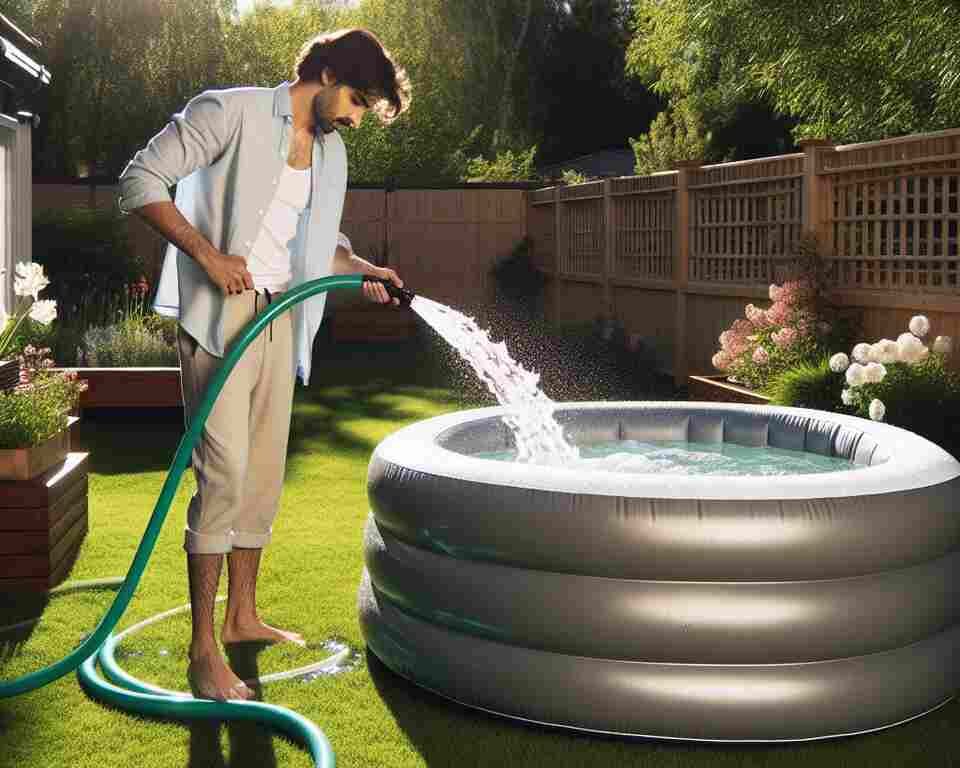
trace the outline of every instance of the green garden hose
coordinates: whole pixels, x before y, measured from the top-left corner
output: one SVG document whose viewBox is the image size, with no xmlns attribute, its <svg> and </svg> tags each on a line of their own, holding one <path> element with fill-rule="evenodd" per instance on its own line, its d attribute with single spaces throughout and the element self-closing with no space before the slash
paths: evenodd
<svg viewBox="0 0 960 768">
<path fill-rule="evenodd" d="M 11 697 L 37 689 L 78 668 L 80 681 L 92 696 L 119 708 L 149 715 L 185 719 L 255 720 L 266 723 L 306 743 L 316 765 L 325 768 L 336 763 L 329 743 L 318 727 L 306 718 L 284 708 L 259 702 L 197 700 L 185 695 L 150 686 L 127 675 L 116 664 L 105 664 L 104 669 L 117 685 L 106 682 L 96 672 L 96 657 L 112 640 L 111 633 L 125 611 L 145 569 L 194 447 L 201 435 L 206 421 L 230 373 L 249 345 L 277 316 L 310 297 L 333 289 L 358 287 L 371 278 L 360 275 L 339 275 L 313 280 L 285 293 L 247 326 L 229 350 L 207 388 L 204 398 L 180 443 L 152 514 L 123 584 L 106 614 L 91 634 L 66 657 L 42 669 L 14 680 L 0 682 L 0 699 Z M 392 296 L 399 292 L 392 286 L 387 287 Z"/>
</svg>

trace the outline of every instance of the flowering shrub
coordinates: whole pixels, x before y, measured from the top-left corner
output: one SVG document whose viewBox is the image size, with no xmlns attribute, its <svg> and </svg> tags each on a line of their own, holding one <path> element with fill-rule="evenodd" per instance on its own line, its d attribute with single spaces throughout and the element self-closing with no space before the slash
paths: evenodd
<svg viewBox="0 0 960 768">
<path fill-rule="evenodd" d="M 928 347 L 923 340 L 930 330 L 928 318 L 917 315 L 910 320 L 910 332 L 901 334 L 897 340 L 882 339 L 872 344 L 860 343 L 853 347 L 851 354 L 837 353 L 830 358 L 830 367 L 835 377 L 842 375 L 843 389 L 841 395 L 842 405 L 852 413 L 878 421 L 885 421 L 910 430 L 927 438 L 960 457 L 960 431 L 956 426 L 960 421 L 960 374 L 947 366 L 953 345 L 952 338 L 938 335 Z"/>
<path fill-rule="evenodd" d="M 46 327 L 57 317 L 57 306 L 54 300 L 41 300 L 37 297 L 49 284 L 42 266 L 35 263 L 19 262 L 15 268 L 14 290 L 15 298 L 14 313 L 8 317 L 0 311 L 0 359 L 4 359 L 5 355 L 10 349 L 24 320 L 28 318 Z M 0 278 L 6 274 L 6 269 L 0 269 Z"/>
<path fill-rule="evenodd" d="M 0 393 L 0 448 L 7 449 L 35 446 L 67 427 L 69 414 L 76 407 L 78 397 L 87 387 L 86 381 L 78 379 L 76 372 L 51 371 L 53 364 L 48 348 L 38 349 L 28 345 L 20 357 L 20 383 L 10 392 Z"/>
<path fill-rule="evenodd" d="M 885 420 L 888 399 L 897 399 L 904 394 L 897 390 L 925 381 L 940 390 L 941 396 L 960 395 L 960 382 L 955 374 L 946 367 L 946 360 L 952 350 L 952 339 L 947 336 L 937 336 L 930 349 L 921 341 L 930 329 L 929 319 L 919 314 L 910 320 L 909 331 L 900 335 L 897 340 L 882 339 L 872 344 L 860 342 L 851 351 L 852 361 L 846 353 L 836 353 L 830 359 L 830 368 L 835 373 L 844 375 L 847 386 L 841 393 L 842 402 L 860 415 L 879 421 Z"/>
<path fill-rule="evenodd" d="M 816 288 L 810 280 L 804 278 L 785 282 L 780 287 L 772 283 L 768 289 L 772 305 L 765 310 L 749 303 L 745 309 L 745 317 L 737 320 L 718 337 L 722 348 L 714 355 L 712 362 L 715 368 L 728 374 L 730 380 L 743 383 L 750 387 L 760 389 L 765 388 L 773 378 L 787 370 L 816 359 L 825 353 L 832 326 L 819 318 L 816 306 Z"/>
</svg>

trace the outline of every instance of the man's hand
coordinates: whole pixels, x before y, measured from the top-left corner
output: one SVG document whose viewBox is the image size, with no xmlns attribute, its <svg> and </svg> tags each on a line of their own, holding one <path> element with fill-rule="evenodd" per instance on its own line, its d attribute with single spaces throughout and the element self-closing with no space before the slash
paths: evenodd
<svg viewBox="0 0 960 768">
<path fill-rule="evenodd" d="M 207 256 L 201 264 L 211 280 L 225 295 L 239 294 L 254 287 L 252 277 L 247 269 L 245 260 L 241 256 L 228 255 L 217 252 Z"/>
<path fill-rule="evenodd" d="M 399 305 L 399 299 L 390 297 L 384 285 L 379 283 L 365 282 L 362 288 L 365 298 L 369 301 L 382 304 L 391 302 L 395 305 Z M 374 269 L 376 270 L 370 274 L 375 277 L 389 281 L 398 288 L 403 288 L 403 282 L 394 270 L 384 267 Z"/>
</svg>

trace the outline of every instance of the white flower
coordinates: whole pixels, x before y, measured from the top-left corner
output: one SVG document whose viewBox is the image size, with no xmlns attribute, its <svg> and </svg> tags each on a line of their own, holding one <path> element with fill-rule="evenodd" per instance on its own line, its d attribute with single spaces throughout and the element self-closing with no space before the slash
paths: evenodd
<svg viewBox="0 0 960 768">
<path fill-rule="evenodd" d="M 950 355 L 952 351 L 952 338 L 948 336 L 937 336 L 933 344 L 933 351 L 939 354 Z M 0 319 L 0 327 L 2 327 L 2 319 Z"/>
<path fill-rule="evenodd" d="M 31 319 L 44 325 L 49 325 L 57 316 L 56 300 L 36 300 L 31 307 L 29 313 Z"/>
<path fill-rule="evenodd" d="M 834 354 L 830 359 L 829 364 L 830 370 L 836 373 L 844 372 L 850 366 L 850 361 L 847 355 L 843 352 Z"/>
<path fill-rule="evenodd" d="M 873 399 L 869 406 L 869 415 L 872 420 L 877 421 L 882 421 L 885 414 L 885 405 L 880 399 Z"/>
<path fill-rule="evenodd" d="M 851 405 L 853 398 L 853 393 L 850 389 L 846 388 L 842 390 L 841 397 L 842 402 L 846 405 Z"/>
<path fill-rule="evenodd" d="M 901 334 L 897 342 L 898 349 L 897 360 L 909 364 L 914 364 L 925 358 L 929 350 L 917 337 L 910 334 Z"/>
<path fill-rule="evenodd" d="M 863 377 L 865 383 L 878 383 L 882 381 L 887 372 L 883 364 L 879 363 L 871 362 L 865 366 Z"/>
<path fill-rule="evenodd" d="M 861 342 L 854 347 L 852 351 L 852 355 L 855 360 L 860 363 L 865 363 L 869 361 L 869 354 L 871 345 L 866 343 Z"/>
<path fill-rule="evenodd" d="M 912 317 L 909 323 L 909 329 L 911 333 L 918 337 L 922 337 L 926 335 L 931 327 L 928 318 L 923 315 L 918 315 L 913 317 Z"/>
<path fill-rule="evenodd" d="M 864 383 L 864 366 L 858 363 L 852 363 L 846 370 L 845 377 L 848 384 L 852 387 L 857 387 Z"/>
<path fill-rule="evenodd" d="M 777 301 L 780 291 L 779 287 L 774 284 L 769 285 L 769 290 L 768 294 L 771 301 Z"/>
<path fill-rule="evenodd" d="M 871 346 L 874 351 L 873 362 L 884 364 L 888 364 L 897 362 L 899 350 L 896 342 L 889 339 L 882 339 Z"/>
<path fill-rule="evenodd" d="M 16 266 L 16 277 L 14 281 L 14 291 L 17 296 L 31 296 L 36 300 L 40 291 L 49 286 L 49 281 L 44 274 L 42 265 L 30 262 L 19 262 Z"/>
</svg>

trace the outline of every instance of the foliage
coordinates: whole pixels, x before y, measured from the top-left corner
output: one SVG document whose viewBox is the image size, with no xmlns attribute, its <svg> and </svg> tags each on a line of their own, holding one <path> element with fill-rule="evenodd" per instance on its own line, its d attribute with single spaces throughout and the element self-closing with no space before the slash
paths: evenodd
<svg viewBox="0 0 960 768">
<path fill-rule="evenodd" d="M 475 157 L 468 161 L 464 181 L 519 181 L 534 180 L 538 177 L 534 169 L 534 158 L 538 149 L 534 146 L 528 149 L 516 151 L 506 150 L 498 153 L 492 161 L 481 156 Z"/>
<path fill-rule="evenodd" d="M 960 123 L 960 39 L 954 34 L 960 20 L 960 6 L 933 0 L 916 0 L 907 4 L 897 0 L 816 0 L 798 5 L 791 0 L 638 0 L 634 10 L 634 36 L 627 54 L 628 70 L 651 84 L 657 93 L 675 98 L 693 97 L 717 110 L 731 109 L 737 103 L 767 99 L 775 111 L 798 118 L 794 137 L 827 137 L 842 141 L 857 141 L 949 127 Z"/>
<path fill-rule="evenodd" d="M 573 169 L 567 169 L 562 171 L 561 178 L 563 185 L 573 185 L 585 183 L 588 181 L 587 177 L 582 173 Z"/>
<path fill-rule="evenodd" d="M 836 409 L 843 386 L 829 366 L 829 358 L 825 356 L 814 362 L 804 361 L 774 377 L 768 386 L 766 392 L 771 398 L 771 403 L 775 405 L 800 407 L 831 411 Z"/>
<path fill-rule="evenodd" d="M 729 374 L 730 379 L 756 389 L 763 389 L 777 375 L 804 362 L 816 359 L 827 352 L 826 341 L 830 328 L 818 318 L 814 310 L 814 288 L 807 280 L 794 280 L 770 286 L 769 295 L 773 303 L 766 311 L 751 304 L 746 305 L 745 317 L 737 320 L 719 338 L 722 349 L 713 356 L 713 363 L 716 368 Z"/>
<path fill-rule="evenodd" d="M 178 354 L 175 344 L 176 322 L 169 318 L 164 318 L 149 312 L 145 304 L 146 294 L 134 295 L 127 305 L 119 321 L 106 326 L 95 326 L 86 330 L 83 337 L 83 353 L 82 364 L 91 367 L 137 367 L 174 366 L 178 365 Z"/>
<path fill-rule="evenodd" d="M 514 248 L 508 257 L 497 262 L 492 269 L 499 293 L 509 299 L 530 306 L 542 295 L 545 283 L 544 276 L 532 261 L 533 240 L 526 236 Z"/>
<path fill-rule="evenodd" d="M 0 359 L 5 359 L 11 350 L 16 347 L 16 342 L 25 323 L 36 323 L 43 326 L 48 326 L 56 318 L 57 312 L 56 302 L 48 299 L 39 300 L 39 294 L 48 288 L 49 281 L 41 265 L 29 262 L 19 262 L 16 266 L 13 281 L 14 304 L 13 313 L 9 316 L 0 310 Z M 0 278 L 4 277 L 7 270 L 0 267 Z"/>
<path fill-rule="evenodd" d="M 647 133 L 629 141 L 636 157 L 635 172 L 640 176 L 674 168 L 679 161 L 706 160 L 710 137 L 705 128 L 703 118 L 691 100 L 681 100 L 672 104 L 657 116 Z"/>
<path fill-rule="evenodd" d="M 960 374 L 947 365 L 953 344 L 951 337 L 939 336 L 928 347 L 922 340 L 930 330 L 929 320 L 923 314 L 911 318 L 908 332 L 901 334 L 897 340 L 882 339 L 871 344 L 861 342 L 853 347 L 851 354 L 837 353 L 830 358 L 830 365 L 834 376 L 841 386 L 845 383 L 848 387 L 840 392 L 840 401 L 858 415 L 903 427 L 930 439 L 960 457 L 960 436 L 956 428 L 960 414 Z"/>
<path fill-rule="evenodd" d="M 126 293 L 127 287 L 138 283 L 147 270 L 145 258 L 131 247 L 126 221 L 114 210 L 75 208 L 60 211 L 50 210 L 35 215 L 33 226 L 34 260 L 47 268 L 52 284 L 49 293 L 58 303 L 58 314 L 64 324 L 85 328 L 92 324 L 109 322 L 116 314 L 118 298 Z"/>
<path fill-rule="evenodd" d="M 194 94 L 217 83 L 216 73 L 224 56 L 224 30 L 234 6 L 233 0 L 34 0 L 30 27 L 43 43 L 43 62 L 54 74 L 40 110 L 44 117 L 35 136 L 35 170 L 42 175 L 75 176 L 83 172 L 117 176 L 133 154 Z"/>
<path fill-rule="evenodd" d="M 80 393 L 86 389 L 86 382 L 78 379 L 75 372 L 60 372 L 48 370 L 54 365 L 48 349 L 38 349 L 28 346 L 20 357 L 21 383 L 12 391 L 0 393 L 0 449 L 11 449 L 36 446 L 67 427 L 69 413 L 75 409 Z"/>
</svg>

